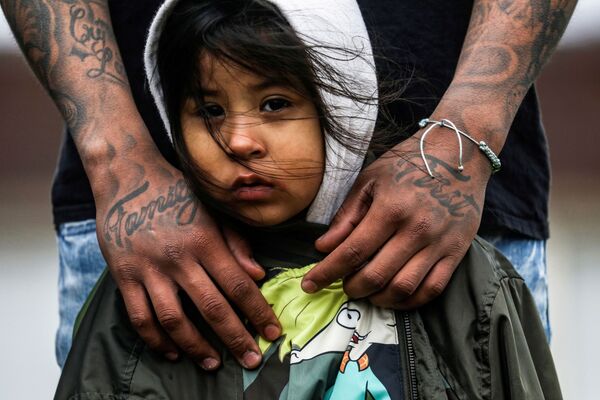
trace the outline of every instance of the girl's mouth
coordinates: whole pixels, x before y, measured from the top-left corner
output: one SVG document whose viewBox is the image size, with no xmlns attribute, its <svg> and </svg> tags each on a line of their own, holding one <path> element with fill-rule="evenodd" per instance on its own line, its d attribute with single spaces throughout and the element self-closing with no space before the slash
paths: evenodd
<svg viewBox="0 0 600 400">
<path fill-rule="evenodd" d="M 234 182 L 232 186 L 232 192 L 235 199 L 243 201 L 256 201 L 267 200 L 272 196 L 274 189 L 274 185 L 267 180 L 255 174 L 248 174 L 244 175 L 240 175 Z"/>
</svg>

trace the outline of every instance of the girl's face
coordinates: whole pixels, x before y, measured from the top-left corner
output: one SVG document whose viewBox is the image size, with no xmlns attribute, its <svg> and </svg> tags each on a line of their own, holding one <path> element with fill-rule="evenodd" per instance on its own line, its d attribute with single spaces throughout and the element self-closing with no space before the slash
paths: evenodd
<svg viewBox="0 0 600 400">
<path fill-rule="evenodd" d="M 199 105 L 192 99 L 187 100 L 181 112 L 181 123 L 184 142 L 194 162 L 213 185 L 206 185 L 209 195 L 229 208 L 249 223 L 264 225 L 274 225 L 289 219 L 308 207 L 318 192 L 324 171 L 324 145 L 317 112 L 314 104 L 288 85 L 254 74 L 234 65 L 204 55 L 201 60 L 201 88 L 204 95 L 203 104 Z M 207 128 L 203 114 L 208 116 L 222 146 L 217 143 Z M 241 160 L 247 167 L 235 160 Z"/>
</svg>

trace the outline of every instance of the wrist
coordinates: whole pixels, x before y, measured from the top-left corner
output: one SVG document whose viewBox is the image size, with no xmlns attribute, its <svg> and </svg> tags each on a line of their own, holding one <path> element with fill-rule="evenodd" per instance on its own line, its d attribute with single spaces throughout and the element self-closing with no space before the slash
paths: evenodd
<svg viewBox="0 0 600 400">
<path fill-rule="evenodd" d="M 433 178 L 434 176 L 430 168 L 428 158 L 435 154 L 442 157 L 441 159 L 450 164 L 456 163 L 455 171 L 461 174 L 468 169 L 467 173 L 471 175 L 476 175 L 481 178 L 486 183 L 492 173 L 499 171 L 501 167 L 501 162 L 497 156 L 484 141 L 477 140 L 467 133 L 459 128 L 449 119 L 443 119 L 437 120 L 430 118 L 426 118 L 420 121 L 419 126 L 423 129 L 418 133 L 419 147 L 420 155 L 429 175 Z M 428 140 L 432 134 L 445 137 L 431 142 Z M 487 160 L 487 164 L 481 157 L 482 155 Z M 426 145 L 429 147 L 426 152 Z"/>
<path fill-rule="evenodd" d="M 430 118 L 438 120 L 447 119 L 455 123 L 457 127 L 470 135 L 478 141 L 485 141 L 496 154 L 500 153 L 503 147 L 514 117 L 512 113 L 507 114 L 506 103 L 506 96 L 499 91 L 491 93 L 487 89 L 482 89 L 458 82 L 453 82 L 448 88 Z"/>
<path fill-rule="evenodd" d="M 110 129 L 96 130 L 94 135 L 87 135 L 85 142 L 77 145 L 79 153 L 97 203 L 105 199 L 112 201 L 105 196 L 113 197 L 118 192 L 124 192 L 133 189 L 160 167 L 163 171 L 174 173 L 178 171 L 165 160 L 154 143 L 149 133 L 144 125 L 131 126 L 133 125 L 110 124 Z"/>
</svg>

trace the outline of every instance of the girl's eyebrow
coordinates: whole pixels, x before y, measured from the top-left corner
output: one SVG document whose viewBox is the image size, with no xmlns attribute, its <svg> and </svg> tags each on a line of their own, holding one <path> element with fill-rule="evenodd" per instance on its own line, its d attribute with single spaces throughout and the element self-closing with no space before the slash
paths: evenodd
<svg viewBox="0 0 600 400">
<path fill-rule="evenodd" d="M 247 85 L 248 90 L 260 92 L 271 88 L 278 87 L 290 87 L 290 84 L 282 79 L 272 78 L 266 78 L 255 83 L 252 83 Z M 222 92 L 217 88 L 208 88 L 201 85 L 200 90 L 203 96 L 210 97 L 214 97 L 218 96 Z"/>
<path fill-rule="evenodd" d="M 218 95 L 219 94 L 219 90 L 217 89 L 211 89 L 204 87 L 200 87 L 201 92 L 203 96 L 212 96 L 214 97 Z"/>
<path fill-rule="evenodd" d="M 281 79 L 271 78 L 265 78 L 257 83 L 249 85 L 249 88 L 258 91 L 265 90 L 274 87 L 286 87 L 290 86 L 289 83 Z"/>
</svg>

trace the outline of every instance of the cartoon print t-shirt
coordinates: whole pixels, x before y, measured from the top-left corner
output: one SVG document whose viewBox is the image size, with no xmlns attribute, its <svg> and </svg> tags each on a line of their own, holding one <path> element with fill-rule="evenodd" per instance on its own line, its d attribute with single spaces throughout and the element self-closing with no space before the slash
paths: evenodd
<svg viewBox="0 0 600 400">
<path fill-rule="evenodd" d="M 355 400 L 374 399 L 402 399 L 400 355 L 395 311 L 377 307 L 365 300 L 351 300 L 344 294 L 341 280 L 313 295 L 303 292 L 300 285 L 302 278 L 314 264 L 301 268 L 281 269 L 280 273 L 265 283 L 260 289 L 284 327 L 282 336 L 277 342 L 269 342 L 261 338 L 259 344 L 264 356 L 263 364 L 258 370 L 243 372 L 244 399 L 326 399 Z"/>
</svg>

